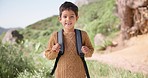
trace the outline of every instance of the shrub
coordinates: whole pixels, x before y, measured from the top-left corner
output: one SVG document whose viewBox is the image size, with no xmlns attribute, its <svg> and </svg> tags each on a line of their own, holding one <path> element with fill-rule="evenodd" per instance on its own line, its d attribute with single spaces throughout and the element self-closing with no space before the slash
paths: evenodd
<svg viewBox="0 0 148 78">
<path fill-rule="evenodd" d="M 0 61 L 1 59 L 0 64 L 0 78 L 13 78 L 17 77 L 18 73 L 23 72 L 25 70 L 30 71 L 28 72 L 32 72 L 34 69 L 34 68 L 31 62 L 28 57 L 23 56 L 24 54 L 25 53 L 21 50 L 24 48 L 18 45 L 6 45 L 0 44 L 0 53 L 1 51 L 0 57 Z"/>
</svg>

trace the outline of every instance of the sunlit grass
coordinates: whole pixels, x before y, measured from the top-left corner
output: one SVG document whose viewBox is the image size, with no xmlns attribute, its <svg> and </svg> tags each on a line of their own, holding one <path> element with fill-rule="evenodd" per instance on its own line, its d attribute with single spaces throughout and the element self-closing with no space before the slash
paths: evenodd
<svg viewBox="0 0 148 78">
<path fill-rule="evenodd" d="M 126 70 L 119 68 L 115 68 L 112 66 L 105 64 L 102 63 L 97 61 L 87 61 L 89 70 L 91 77 L 92 78 L 148 78 L 148 76 L 141 73 L 136 73 Z"/>
</svg>

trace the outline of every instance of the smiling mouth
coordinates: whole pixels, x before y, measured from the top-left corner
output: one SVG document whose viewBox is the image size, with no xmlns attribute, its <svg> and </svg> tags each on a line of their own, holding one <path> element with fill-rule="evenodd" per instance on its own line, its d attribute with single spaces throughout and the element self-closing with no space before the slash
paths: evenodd
<svg viewBox="0 0 148 78">
<path fill-rule="evenodd" d="M 65 23 L 65 25 L 72 25 L 72 23 Z"/>
</svg>

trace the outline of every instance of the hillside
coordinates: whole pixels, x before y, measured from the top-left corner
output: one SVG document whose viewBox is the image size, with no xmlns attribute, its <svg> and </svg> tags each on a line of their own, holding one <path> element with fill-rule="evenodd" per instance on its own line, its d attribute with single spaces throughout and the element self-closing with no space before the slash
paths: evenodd
<svg viewBox="0 0 148 78">
<path fill-rule="evenodd" d="M 58 22 L 58 17 L 59 16 L 55 15 L 54 16 L 46 18 L 37 22 L 26 27 L 26 28 L 40 30 L 45 30 L 55 27 L 59 27 L 60 25 L 59 20 Z"/>
<path fill-rule="evenodd" d="M 80 7 L 83 5 L 84 5 L 94 2 L 99 1 L 97 0 L 76 0 L 75 4 Z"/>
<path fill-rule="evenodd" d="M 120 50 L 104 54 L 97 54 L 95 53 L 92 58 L 88 58 L 90 59 L 97 60 L 101 62 L 106 63 L 110 65 L 113 65 L 114 67 L 123 68 L 127 70 L 129 70 L 133 72 L 137 72 L 141 73 L 141 72 L 145 74 L 148 74 L 148 47 L 147 49 L 148 43 L 148 34 L 144 34 L 146 35 L 140 35 L 136 37 L 131 38 L 131 39 L 126 41 L 124 48 L 125 46 L 125 48 L 120 49 Z"/>
<path fill-rule="evenodd" d="M 7 29 L 0 27 L 0 35 L 4 32 L 8 31 L 7 30 Z"/>
<path fill-rule="evenodd" d="M 88 4 L 84 5 L 80 7 L 79 8 L 79 18 L 78 22 L 77 22 L 75 27 L 78 28 L 79 28 L 88 32 L 88 34 L 90 37 L 92 44 L 94 41 L 94 36 L 98 33 L 102 33 L 107 36 L 110 35 L 115 32 L 119 30 L 117 26 L 118 26 L 119 21 L 117 17 L 115 16 L 113 12 L 114 8 L 115 1 L 113 0 L 99 0 L 93 3 L 94 2 L 92 2 Z M 45 19 L 39 21 L 31 25 L 27 26 L 25 30 L 21 32 L 28 37 L 28 35 L 27 34 L 29 34 L 29 37 L 36 35 L 34 34 L 38 35 L 38 39 L 42 39 L 40 37 L 44 36 L 49 37 L 51 33 L 52 32 L 56 30 L 62 29 L 60 28 L 62 27 L 58 20 L 58 16 L 56 14 L 55 16 L 49 17 Z M 37 39 L 36 36 L 35 39 Z M 24 33 L 28 33 L 26 34 Z"/>
</svg>

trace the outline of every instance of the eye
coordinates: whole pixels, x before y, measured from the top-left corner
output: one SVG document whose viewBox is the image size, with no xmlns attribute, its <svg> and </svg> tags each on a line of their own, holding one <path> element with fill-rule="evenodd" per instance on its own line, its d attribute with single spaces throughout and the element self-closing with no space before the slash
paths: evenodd
<svg viewBox="0 0 148 78">
<path fill-rule="evenodd" d="M 74 16 L 70 16 L 70 18 L 74 18 Z"/>
<path fill-rule="evenodd" d="M 63 18 L 67 18 L 67 16 L 63 16 Z"/>
</svg>

